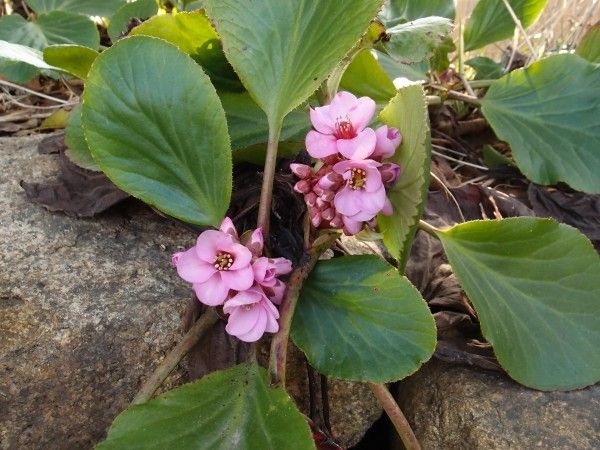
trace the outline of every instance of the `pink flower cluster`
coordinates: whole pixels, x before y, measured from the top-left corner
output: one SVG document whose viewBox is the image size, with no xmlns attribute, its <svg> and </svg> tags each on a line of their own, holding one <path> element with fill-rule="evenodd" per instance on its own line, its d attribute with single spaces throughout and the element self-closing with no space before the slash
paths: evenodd
<svg viewBox="0 0 600 450">
<path fill-rule="evenodd" d="M 173 263 L 180 277 L 191 283 L 198 299 L 203 303 L 210 306 L 223 306 L 223 312 L 229 315 L 226 331 L 246 342 L 256 342 L 265 332 L 276 333 L 279 328 L 278 321 L 279 313 L 275 305 L 280 305 L 287 286 L 276 277 L 292 272 L 291 262 L 284 258 L 269 258 L 262 256 L 264 243 L 262 230 L 259 228 L 253 231 L 245 245 L 241 243 L 233 222 L 228 218 L 224 218 L 219 230 L 208 230 L 200 233 L 195 246 L 184 252 L 173 254 Z"/>
<path fill-rule="evenodd" d="M 324 228 L 343 228 L 346 234 L 356 234 L 380 213 L 387 215 L 392 215 L 392 206 L 386 194 L 386 189 L 392 187 L 397 181 L 400 174 L 400 165 L 382 161 L 393 156 L 401 141 L 401 136 L 398 130 L 384 125 L 375 130 L 366 126 L 371 122 L 376 109 L 375 101 L 367 97 L 358 98 L 347 92 L 338 92 L 329 105 L 311 109 L 310 116 L 314 129 L 307 134 L 305 143 L 308 153 L 319 160 L 314 168 L 304 164 L 290 164 L 291 170 L 301 180 L 296 183 L 294 190 L 303 194 L 313 226 Z"/>
</svg>

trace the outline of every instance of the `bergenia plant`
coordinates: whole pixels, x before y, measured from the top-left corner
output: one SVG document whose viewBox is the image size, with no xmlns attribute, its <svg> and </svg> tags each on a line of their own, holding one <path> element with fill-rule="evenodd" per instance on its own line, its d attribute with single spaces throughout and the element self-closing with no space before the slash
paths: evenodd
<svg viewBox="0 0 600 450">
<path fill-rule="evenodd" d="M 534 164 L 528 149 L 544 152 L 542 168 L 529 171 L 541 182 L 566 181 L 589 192 L 598 192 L 597 161 L 585 165 L 588 150 L 599 142 L 597 122 L 579 111 L 599 109 L 589 98 L 561 92 L 564 70 L 572 71 L 598 94 L 598 67 L 574 55 L 554 55 L 494 81 L 484 99 L 459 93 L 428 80 L 440 95 L 428 97 L 421 82 L 392 82 L 374 55 L 399 70 L 409 63 L 446 64 L 451 21 L 444 17 L 406 18 L 382 0 L 206 0 L 200 10 L 157 15 L 126 33 L 114 34 L 114 44 L 99 55 L 75 46 L 51 48 L 52 70 L 76 72 L 85 82 L 82 108 L 71 116 L 83 126 L 85 140 L 73 138 L 72 157 L 104 172 L 117 187 L 177 220 L 200 227 L 195 245 L 173 255 L 174 268 L 206 310 L 183 340 L 144 384 L 131 407 L 118 416 L 99 448 L 196 448 L 315 449 L 310 423 L 286 393 L 286 355 L 290 337 L 316 371 L 333 378 L 368 383 L 395 425 L 407 449 L 420 447 L 385 384 L 408 377 L 433 355 L 436 344 L 435 318 L 419 292 L 403 274 L 417 228 L 441 241 L 447 257 L 481 324 L 481 338 L 490 343 L 501 366 L 518 383 L 539 390 L 570 390 L 600 381 L 600 260 L 589 240 L 575 229 L 548 219 L 528 217 L 472 221 L 441 229 L 421 220 L 429 182 L 431 146 L 427 104 L 461 100 L 482 109 L 500 136 L 508 140 L 525 168 Z M 252 345 L 248 362 L 206 376 L 152 400 L 153 393 L 185 354 L 218 321 L 226 321 L 225 332 Z M 287 177 L 277 188 L 293 191 L 306 210 L 290 231 L 301 237 L 300 250 L 292 254 L 279 244 L 282 220 L 273 203 L 276 178 Z M 231 214 L 232 191 L 240 194 L 247 186 L 237 176 L 241 161 L 259 161 L 260 204 L 240 214 Z M 339 240 L 342 235 L 379 239 L 385 258 L 373 255 L 352 255 Z M 88 62 L 73 68 L 67 55 L 85 53 Z M 471 46 L 478 39 L 475 21 L 465 37 Z M 257 357 L 269 348 L 267 364 L 263 369 Z M 581 185 L 572 181 L 573 167 L 582 173 Z M 542 111 L 532 98 L 549 96 Z M 555 146 L 567 153 L 557 164 Z M 565 102 L 560 114 L 552 113 L 556 102 Z M 545 149 L 549 135 L 558 141 Z"/>
</svg>

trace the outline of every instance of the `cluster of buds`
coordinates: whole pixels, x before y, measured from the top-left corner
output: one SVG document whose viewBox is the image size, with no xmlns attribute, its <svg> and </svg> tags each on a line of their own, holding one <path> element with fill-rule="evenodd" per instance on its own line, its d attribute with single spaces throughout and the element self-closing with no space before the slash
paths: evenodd
<svg viewBox="0 0 600 450">
<path fill-rule="evenodd" d="M 307 134 L 306 147 L 309 154 L 318 160 L 314 167 L 301 164 L 291 164 L 291 170 L 300 179 L 294 186 L 295 191 L 303 194 L 312 225 L 317 228 L 342 228 L 346 234 L 352 235 L 358 233 L 365 225 L 371 225 L 378 214 L 392 215 L 392 206 L 387 196 L 386 190 L 394 186 L 400 174 L 400 168 L 397 164 L 383 161 L 393 156 L 401 141 L 401 136 L 398 130 L 384 125 L 375 130 L 367 126 L 371 120 L 375 111 L 375 102 L 367 97 L 358 98 L 347 92 L 339 92 L 329 105 L 312 109 L 310 115 L 314 129 Z"/>
<path fill-rule="evenodd" d="M 269 258 L 262 256 L 264 244 L 263 231 L 259 228 L 248 234 L 245 242 L 241 243 L 235 226 L 229 218 L 224 218 L 219 230 L 207 230 L 200 234 L 195 245 L 186 251 L 174 254 L 172 260 L 180 277 L 191 283 L 199 301 L 209 306 L 222 306 L 224 313 L 229 315 L 226 331 L 246 342 L 254 342 L 261 338 L 265 332 L 277 333 L 279 314 L 276 305 L 280 305 L 287 287 L 277 276 L 289 274 L 292 269 L 291 262 L 284 258 Z"/>
</svg>

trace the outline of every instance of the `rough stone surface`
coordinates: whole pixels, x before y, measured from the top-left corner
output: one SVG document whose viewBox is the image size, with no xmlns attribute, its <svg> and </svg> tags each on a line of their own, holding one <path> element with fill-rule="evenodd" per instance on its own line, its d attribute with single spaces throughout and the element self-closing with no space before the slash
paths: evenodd
<svg viewBox="0 0 600 450">
<path fill-rule="evenodd" d="M 598 449 L 600 445 L 600 385 L 569 392 L 543 392 L 525 388 L 500 373 L 488 372 L 432 360 L 414 375 L 400 383 L 397 394 L 399 403 L 425 450 L 483 450 L 536 449 L 571 450 Z"/>
<path fill-rule="evenodd" d="M 170 266 L 171 253 L 192 244 L 194 236 L 191 232 L 137 204 L 130 203 L 89 220 L 78 220 L 50 212 L 26 200 L 18 181 L 44 181 L 53 177 L 58 167 L 54 155 L 38 155 L 36 147 L 40 137 L 28 138 L 0 138 L 0 449 L 40 448 L 49 449 L 90 448 L 103 437 L 114 417 L 127 406 L 142 382 L 181 337 L 181 318 L 190 295 L 189 285 L 177 278 Z M 330 387 L 333 430 L 345 445 L 357 442 L 381 411 L 365 386 L 336 382 Z M 298 362 L 298 371 L 292 370 L 288 378 L 295 396 L 301 398 L 306 391 L 303 365 Z M 188 380 L 188 372 L 180 367 L 167 381 L 165 389 Z"/>
</svg>

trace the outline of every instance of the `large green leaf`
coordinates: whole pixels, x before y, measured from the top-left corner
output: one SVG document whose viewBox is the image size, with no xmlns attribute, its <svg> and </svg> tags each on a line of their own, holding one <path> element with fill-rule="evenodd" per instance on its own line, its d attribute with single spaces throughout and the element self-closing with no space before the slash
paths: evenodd
<svg viewBox="0 0 600 450">
<path fill-rule="evenodd" d="M 156 16 L 136 27 L 131 31 L 131 35 L 143 35 L 161 38 L 177 46 L 184 52 L 190 55 L 204 70 L 218 89 L 239 91 L 244 89 L 224 54 L 219 37 L 206 16 L 202 10 L 188 13 L 181 13 L 173 15 L 168 14 Z"/>
<path fill-rule="evenodd" d="M 184 385 L 143 404 L 132 406 L 116 418 L 105 441 L 98 445 L 97 449 L 162 449 L 195 450 L 199 449 L 224 450 L 310 450 L 315 448 L 307 422 L 283 388 L 269 388 L 265 371 L 255 363 L 235 366 L 229 369 L 212 373 L 194 383 Z"/>
<path fill-rule="evenodd" d="M 79 166 L 89 170 L 100 171 L 100 169 L 93 159 L 88 145 L 85 139 L 82 123 L 82 109 L 81 105 L 77 105 L 69 114 L 65 131 L 65 142 L 67 146 L 66 155 L 70 160 Z"/>
<path fill-rule="evenodd" d="M 582 39 L 578 46 L 577 45 L 576 53 L 580 56 L 586 59 L 591 62 L 596 63 L 600 63 L 600 22 L 590 29 Z"/>
<path fill-rule="evenodd" d="M 504 70 L 501 64 L 498 63 L 490 58 L 482 56 L 478 56 L 465 61 L 465 64 L 473 68 L 476 72 L 475 80 L 490 79 L 497 79 L 504 75 Z"/>
<path fill-rule="evenodd" d="M 396 61 L 386 54 L 382 52 L 374 50 L 374 54 L 379 64 L 392 80 L 407 78 L 410 81 L 427 81 L 427 74 L 430 68 L 429 61 L 425 61 L 415 64 L 403 64 Z"/>
<path fill-rule="evenodd" d="M 127 32 L 131 19 L 147 19 L 158 12 L 158 5 L 157 0 L 137 0 L 130 3 L 127 3 L 120 7 L 111 18 L 107 31 L 111 40 L 114 42 Z"/>
<path fill-rule="evenodd" d="M 358 53 L 345 71 L 340 84 L 340 88 L 351 92 L 358 96 L 367 96 L 379 103 L 387 103 L 395 95 L 396 90 L 392 80 L 379 64 L 377 60 L 369 49 L 365 49 Z"/>
<path fill-rule="evenodd" d="M 381 5 L 382 0 L 340 0 L 323 2 L 318 0 L 291 0 L 265 1 L 243 0 L 210 0 L 206 6 L 208 14 L 214 21 L 228 59 L 255 101 L 267 115 L 270 124 L 278 128 L 284 116 L 308 98 L 324 80 L 367 29 Z"/>
<path fill-rule="evenodd" d="M 388 0 L 385 5 L 380 17 L 388 28 L 401 23 L 427 17 L 434 16 L 444 17 L 453 20 L 455 16 L 455 0 L 430 0 L 426 1 L 420 0 Z"/>
<path fill-rule="evenodd" d="M 504 3 L 503 0 L 479 0 L 471 15 L 465 27 L 464 35 L 465 51 L 473 50 L 498 41 L 511 37 L 516 26 L 514 21 Z M 535 22 L 545 7 L 547 0 L 509 0 L 510 5 L 524 27 L 527 28 Z"/>
<path fill-rule="evenodd" d="M 204 225 L 217 225 L 222 219 L 228 207 L 231 193 L 231 151 L 225 114 L 216 92 L 209 79 L 194 61 L 174 46 L 162 40 L 144 36 L 136 36 L 123 39 L 101 54 L 90 70 L 84 93 L 83 120 L 85 136 L 95 161 L 113 182 L 123 190 L 170 215 L 187 222 Z"/>
<path fill-rule="evenodd" d="M 126 0 L 26 0 L 27 4 L 37 13 L 44 13 L 58 10 L 65 11 L 93 16 L 111 17 L 116 10 L 126 3 Z"/>
<path fill-rule="evenodd" d="M 2 40 L 0 40 L 0 59 L 9 61 L 25 63 L 35 68 L 52 70 L 57 68 L 48 64 L 44 61 L 42 53 L 39 51 L 27 46 L 16 44 Z"/>
<path fill-rule="evenodd" d="M 337 378 L 358 381 L 387 382 L 401 379 L 416 371 L 420 365 L 431 357 L 436 343 L 436 331 L 433 318 L 425 302 L 415 287 L 393 267 L 373 255 L 343 257 L 319 262 L 302 287 L 292 326 L 292 337 L 295 343 L 306 355 L 310 363 L 321 373 Z"/>
<path fill-rule="evenodd" d="M 508 142 L 511 146 L 516 164 L 528 178 L 540 184 L 552 184 L 562 180 L 577 190 L 593 193 L 600 193 L 600 119 L 600 66 L 591 63 L 575 55 L 564 54 L 549 57 L 533 64 L 528 68 L 515 71 L 494 82 L 482 102 L 483 112 L 499 138 Z"/>
<path fill-rule="evenodd" d="M 87 75 L 93 63 L 99 54 L 96 50 L 77 45 L 58 45 L 45 48 L 43 54 L 44 61 L 54 66 L 64 70 L 84 80 L 87 78 Z"/>
<path fill-rule="evenodd" d="M 427 60 L 433 56 L 437 48 L 445 44 L 452 29 L 452 22 L 448 19 L 441 17 L 428 17 L 397 25 L 387 30 L 387 38 L 383 44 L 389 55 L 398 62 L 406 64 L 412 64 Z"/>
<path fill-rule="evenodd" d="M 266 143 L 268 139 L 268 123 L 263 112 L 247 93 L 222 93 L 220 96 L 227 119 L 234 158 L 236 150 L 244 149 L 253 145 Z M 302 110 L 295 110 L 285 118 L 280 137 L 281 141 L 290 140 L 303 142 L 306 134 L 311 127 L 307 112 Z"/>
<path fill-rule="evenodd" d="M 418 85 L 412 85 L 400 89 L 397 94 L 380 114 L 381 121 L 389 126 L 398 128 L 402 136 L 402 142 L 391 161 L 400 165 L 402 172 L 396 185 L 387 192 L 392 203 L 393 209 L 393 216 L 378 215 L 378 226 L 384 235 L 384 243 L 392 255 L 399 260 L 399 269 L 403 270 L 410 253 L 410 249 L 424 206 L 429 180 L 430 152 L 431 152 L 427 102 L 423 89 Z"/>
<path fill-rule="evenodd" d="M 40 50 L 44 48 L 47 44 L 47 40 L 40 29 L 35 23 L 26 21 L 22 16 L 15 14 L 9 15 L 0 17 L 0 39 L 9 42 L 29 47 Z"/>
<path fill-rule="evenodd" d="M 495 354 L 502 365 L 515 380 L 527 386 L 544 390 L 566 390 L 590 385 L 600 380 L 600 259 L 588 239 L 573 228 L 548 219 L 514 218 L 497 221 L 484 221 L 468 222 L 438 233 L 456 275 L 476 309 L 484 336 L 493 346 Z"/>
</svg>

